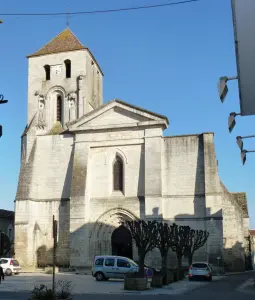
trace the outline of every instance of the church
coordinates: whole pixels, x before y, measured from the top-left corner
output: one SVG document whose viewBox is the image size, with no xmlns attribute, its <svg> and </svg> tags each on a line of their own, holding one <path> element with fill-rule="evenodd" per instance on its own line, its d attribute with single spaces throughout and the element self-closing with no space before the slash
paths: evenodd
<svg viewBox="0 0 255 300">
<path fill-rule="evenodd" d="M 103 103 L 103 73 L 93 54 L 76 37 L 68 27 L 39 50 L 28 56 L 28 103 L 27 124 L 21 138 L 21 165 L 15 203 L 15 255 L 23 268 L 51 265 L 53 244 L 52 225 L 53 214 L 58 223 L 57 244 L 57 262 L 58 266 L 79 267 L 91 267 L 92 258 L 98 254 L 127 256 L 137 261 L 137 249 L 128 231 L 121 225 L 123 221 L 140 219 L 161 221 L 190 226 L 194 229 L 208 230 L 210 235 L 204 247 L 196 253 L 194 259 L 208 261 L 215 265 L 220 264 L 230 270 L 245 270 L 249 218 L 245 193 L 230 193 L 219 178 L 214 142 L 214 134 L 210 132 L 177 136 L 164 136 L 164 130 L 170 125 L 167 117 L 117 99 Z M 146 256 L 146 262 L 153 266 L 161 265 L 160 254 L 154 250 Z M 168 264 L 172 266 L 176 263 L 174 253 L 169 253 Z"/>
</svg>

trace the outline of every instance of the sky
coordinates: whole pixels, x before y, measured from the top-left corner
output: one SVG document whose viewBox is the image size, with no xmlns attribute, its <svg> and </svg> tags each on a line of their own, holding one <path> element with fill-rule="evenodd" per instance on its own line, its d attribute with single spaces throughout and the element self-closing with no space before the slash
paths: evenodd
<svg viewBox="0 0 255 300">
<path fill-rule="evenodd" d="M 117 98 L 167 116 L 170 122 L 169 128 L 165 131 L 165 135 L 195 134 L 205 132 L 214 132 L 217 159 L 219 163 L 219 175 L 230 192 L 247 192 L 251 228 L 255 228 L 255 203 L 253 199 L 255 195 L 254 173 L 255 153 L 248 153 L 246 164 L 242 166 L 239 149 L 236 143 L 236 136 L 254 135 L 254 117 L 237 117 L 237 123 L 232 133 L 228 132 L 227 120 L 230 112 L 240 112 L 237 81 L 228 82 L 229 92 L 224 104 L 220 103 L 217 87 L 218 78 L 222 76 L 233 76 L 237 75 L 234 45 L 231 4 L 231 0 L 201 0 L 196 2 L 160 8 L 114 13 L 75 16 L 70 17 L 70 28 L 83 44 L 88 47 L 96 58 L 104 73 L 104 102 Z M 28 64 L 26 56 L 36 51 L 66 28 L 66 18 L 62 16 L 38 17 L 5 16 L 0 16 L 4 23 L 0 25 L 1 44 L 0 48 L 1 70 L 0 93 L 10 102 L 0 106 L 0 123 L 3 127 L 3 135 L 0 139 L 0 209 L 14 209 L 14 202 L 17 186 L 20 164 L 20 137 L 27 123 L 27 96 Z M 67 12 L 110 9 L 134 6 L 175 2 L 167 0 L 95 0 L 91 1 L 73 0 L 36 1 L 28 0 L 14 0 L 0 2 L 0 13 Z M 255 150 L 255 140 L 245 140 L 245 149 Z"/>
</svg>

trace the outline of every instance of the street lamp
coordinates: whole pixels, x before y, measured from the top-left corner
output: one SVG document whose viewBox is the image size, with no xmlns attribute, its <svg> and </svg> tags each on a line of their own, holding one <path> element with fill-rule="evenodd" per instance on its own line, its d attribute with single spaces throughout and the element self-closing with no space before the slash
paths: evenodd
<svg viewBox="0 0 255 300">
<path fill-rule="evenodd" d="M 8 103 L 8 100 L 4 100 L 4 96 L 2 95 L 0 95 L 0 104 L 4 104 Z"/>
<path fill-rule="evenodd" d="M 249 136 L 237 136 L 236 139 L 237 144 L 241 151 L 241 160 L 243 165 L 245 164 L 246 160 L 246 154 L 251 152 L 255 152 L 255 150 L 251 150 L 249 151 L 245 149 L 243 149 L 243 139 L 251 138 L 255 138 L 255 135 L 251 135 Z"/>
<path fill-rule="evenodd" d="M 243 166 L 245 164 L 246 160 L 246 154 L 248 153 L 255 152 L 255 150 L 250 150 L 250 151 L 243 149 L 245 150 L 241 150 L 241 159 Z"/>
<path fill-rule="evenodd" d="M 242 136 L 244 137 L 240 136 L 237 136 L 236 139 L 237 145 L 239 146 L 240 150 L 243 150 L 243 141 L 241 140 L 249 138 L 255 138 L 255 135 L 252 135 L 248 136 Z"/>
<path fill-rule="evenodd" d="M 218 87 L 219 96 L 222 103 L 223 103 L 228 92 L 227 82 L 231 80 L 239 79 L 238 78 L 237 76 L 233 77 L 230 77 L 224 76 L 219 78 Z"/>
<path fill-rule="evenodd" d="M 231 112 L 229 115 L 228 120 L 228 128 L 230 133 L 231 133 L 236 124 L 235 119 L 235 117 L 241 115 L 240 113 Z"/>
</svg>

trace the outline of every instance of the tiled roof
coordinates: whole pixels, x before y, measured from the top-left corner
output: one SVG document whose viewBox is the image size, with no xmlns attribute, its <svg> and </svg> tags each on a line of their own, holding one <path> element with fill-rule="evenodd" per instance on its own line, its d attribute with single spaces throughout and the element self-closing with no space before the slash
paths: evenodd
<svg viewBox="0 0 255 300">
<path fill-rule="evenodd" d="M 255 230 L 249 230 L 250 235 L 255 236 Z"/>
<path fill-rule="evenodd" d="M 39 50 L 33 54 L 32 54 L 26 57 L 31 57 L 44 55 L 57 53 L 62 52 L 73 51 L 77 50 L 86 49 L 76 37 L 69 28 L 67 28 L 59 34 L 53 39 Z"/>
<path fill-rule="evenodd" d="M 247 204 L 246 193 L 244 192 L 240 192 L 242 193 L 232 193 L 232 194 L 235 198 L 236 200 L 239 204 L 242 209 L 243 213 L 243 217 L 246 218 L 250 217 L 249 216 L 248 213 L 248 209 Z"/>
</svg>

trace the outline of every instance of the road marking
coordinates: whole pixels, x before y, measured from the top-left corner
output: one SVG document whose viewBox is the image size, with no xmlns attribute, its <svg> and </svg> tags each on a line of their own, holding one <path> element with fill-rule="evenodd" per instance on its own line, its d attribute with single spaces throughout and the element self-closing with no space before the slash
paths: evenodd
<svg viewBox="0 0 255 300">
<path fill-rule="evenodd" d="M 253 294 L 254 296 L 255 292 L 254 280 L 255 279 L 251 278 L 249 279 L 239 286 L 236 290 L 237 291 L 243 293 L 249 294 Z M 250 289 L 252 290 L 247 290 L 245 289 L 249 286 L 253 286 L 252 285 L 254 286 L 254 290 Z"/>
</svg>

